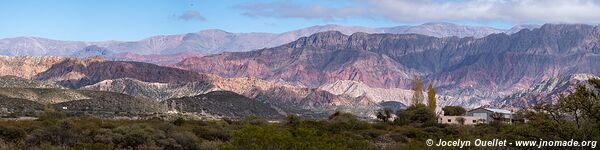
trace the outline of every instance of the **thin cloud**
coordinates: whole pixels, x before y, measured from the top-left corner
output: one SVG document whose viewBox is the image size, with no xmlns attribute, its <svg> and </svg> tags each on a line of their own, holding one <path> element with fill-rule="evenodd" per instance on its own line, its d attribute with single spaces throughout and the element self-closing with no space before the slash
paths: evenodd
<svg viewBox="0 0 600 150">
<path fill-rule="evenodd" d="M 196 11 L 190 10 L 191 11 L 187 11 L 182 14 L 178 16 L 178 19 L 187 21 L 191 20 L 195 20 L 206 21 L 206 18 L 200 14 L 200 13 Z"/>
<path fill-rule="evenodd" d="M 359 14 L 365 13 L 362 8 L 356 7 L 352 7 L 334 8 L 326 6 L 318 5 L 304 5 L 296 4 L 288 2 L 274 2 L 270 3 L 259 3 L 240 5 L 234 7 L 245 11 L 241 14 L 250 17 L 263 17 L 286 18 L 292 18 L 315 19 L 322 19 L 320 20 L 330 21 L 342 19 L 347 19 L 348 17 L 352 17 Z"/>
<path fill-rule="evenodd" d="M 331 20 L 345 19 L 352 18 L 364 18 L 376 20 L 386 20 L 400 22 L 419 22 L 442 21 L 502 21 L 516 23 L 545 22 L 580 23 L 600 23 L 600 2 L 593 0 L 571 0 L 567 1 L 563 0 L 453 0 L 449 1 L 427 0 L 418 1 L 410 0 L 358 0 L 347 6 L 339 7 L 315 4 L 301 4 L 290 1 L 266 3 L 259 3 L 240 5 L 235 7 L 242 10 L 244 15 L 254 17 L 293 18 Z"/>
</svg>

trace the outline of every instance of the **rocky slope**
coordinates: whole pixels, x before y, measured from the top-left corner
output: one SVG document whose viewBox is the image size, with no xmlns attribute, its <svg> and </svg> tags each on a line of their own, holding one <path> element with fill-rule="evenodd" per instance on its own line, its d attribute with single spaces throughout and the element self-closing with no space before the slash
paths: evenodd
<svg viewBox="0 0 600 150">
<path fill-rule="evenodd" d="M 51 66 L 55 64 L 63 61 L 68 59 L 64 57 L 44 56 L 12 56 L 14 57 L 6 56 L 0 56 L 0 76 L 4 76 L 9 75 L 16 76 L 27 79 L 32 79 L 36 75 L 44 71 L 48 70 Z"/>
<path fill-rule="evenodd" d="M 327 83 L 332 83 L 338 80 L 362 80 L 366 83 L 390 87 L 408 83 L 410 75 L 413 71 L 403 65 L 398 63 L 388 56 L 361 50 L 355 50 L 345 47 L 349 37 L 339 32 L 322 32 L 309 37 L 302 38 L 294 42 L 278 47 L 249 52 L 233 53 L 226 53 L 215 55 L 187 59 L 175 65 L 177 67 L 203 73 L 213 73 L 221 76 L 228 77 L 251 76 L 273 81 L 283 81 L 296 84 L 314 87 Z"/>
<path fill-rule="evenodd" d="M 162 103 L 168 105 L 170 109 L 179 111 L 180 112 L 192 112 L 209 116 L 213 116 L 235 118 L 243 118 L 251 116 L 270 118 L 284 117 L 279 112 L 267 104 L 253 100 L 233 92 L 223 91 L 216 91 L 191 97 L 186 97 L 171 99 L 165 101 Z"/>
<path fill-rule="evenodd" d="M 40 110 L 38 106 L 49 105 L 67 113 L 81 115 L 81 113 L 93 114 L 95 113 L 112 114 L 113 116 L 117 113 L 136 114 L 143 114 L 162 113 L 166 112 L 166 107 L 153 100 L 116 93 L 99 91 L 74 90 L 68 89 L 45 89 L 23 88 L 0 88 L 0 100 L 2 104 L 1 107 L 11 110 L 18 111 L 23 111 L 27 110 L 31 107 L 35 108 L 34 110 L 38 111 Z M 17 106 L 26 104 L 30 106 Z"/>
<path fill-rule="evenodd" d="M 207 93 L 213 91 L 220 90 L 212 84 L 205 81 L 192 82 L 188 83 L 175 84 L 165 83 L 155 83 L 145 82 L 130 78 L 122 78 L 118 79 L 105 80 L 95 84 L 82 87 L 80 89 L 88 90 L 107 91 L 121 93 L 134 96 L 144 97 L 152 99 L 156 101 L 160 101 L 165 100 L 171 98 L 176 98 L 188 96 L 193 96 Z"/>
<path fill-rule="evenodd" d="M 20 98 L 37 101 L 45 104 L 85 99 L 90 97 L 69 90 L 48 92 L 42 92 L 30 89 L 16 90 L 10 88 L 62 88 L 61 86 L 86 90 L 107 91 L 148 98 L 157 101 L 188 96 L 193 96 L 213 91 L 231 91 L 255 99 L 260 97 L 260 101 L 287 107 L 282 109 L 290 110 L 294 112 L 303 112 L 307 109 L 336 109 L 337 106 L 378 108 L 377 104 L 369 99 L 353 97 L 342 94 L 331 94 L 325 91 L 292 85 L 282 82 L 265 81 L 254 77 L 224 78 L 212 75 L 202 74 L 179 69 L 159 66 L 147 63 L 136 62 L 108 61 L 100 57 L 93 57 L 88 59 L 64 58 L 62 62 L 57 62 L 46 70 L 38 73 L 35 78 L 43 81 L 21 79 L 17 77 L 7 77 L 2 79 L 4 87 L 10 87 L 3 91 L 5 95 L 15 98 Z M 283 88 L 286 92 L 278 92 Z M 47 89 L 51 91 L 55 89 Z"/>
<path fill-rule="evenodd" d="M 89 97 L 75 90 L 61 89 L 47 89 L 25 88 L 0 88 L 0 96 L 12 98 L 24 99 L 29 100 L 43 104 L 52 104 L 77 100 L 89 99 Z"/>
<path fill-rule="evenodd" d="M 371 87 L 367 85 L 356 81 L 340 80 L 333 83 L 329 84 L 322 85 L 319 89 L 329 92 L 336 95 L 346 95 L 354 98 L 363 97 L 367 98 L 380 105 L 383 107 L 389 105 L 395 108 L 400 108 L 411 105 L 411 99 L 414 92 L 410 90 L 398 88 L 379 88 Z M 451 96 L 443 95 L 438 93 L 436 96 L 437 100 L 438 109 L 448 105 L 452 105 L 459 99 Z M 422 94 L 426 97 L 428 95 L 425 90 Z M 426 99 L 423 99 L 422 103 L 427 104 Z M 469 107 L 475 107 L 464 104 L 464 106 Z M 392 103 L 394 102 L 398 102 L 400 104 Z"/>
<path fill-rule="evenodd" d="M 54 65 L 47 70 L 36 75 L 36 79 L 56 82 L 66 87 L 74 88 L 78 88 L 83 86 L 90 85 L 109 79 L 132 78 L 147 82 L 174 83 L 184 83 L 197 81 L 201 81 L 207 78 L 207 76 L 184 70 L 174 68 L 159 66 L 154 64 L 138 62 L 114 61 L 107 61 L 100 57 L 91 57 L 93 58 L 81 59 L 68 59 Z"/>
<path fill-rule="evenodd" d="M 28 100 L 25 99 L 13 98 L 6 97 L 0 96 L 0 116 L 5 117 L 26 116 L 33 116 L 38 113 L 42 112 L 45 107 L 43 104 Z"/>
<path fill-rule="evenodd" d="M 497 107 L 516 108 L 529 108 L 541 103 L 556 103 L 560 95 L 567 95 L 575 90 L 578 85 L 582 85 L 588 88 L 595 88 L 587 81 L 590 79 L 600 79 L 600 77 L 588 74 L 575 74 L 573 75 L 567 76 L 559 78 L 549 78 L 533 85 L 531 88 L 521 91 L 517 92 L 495 102 L 493 106 Z"/>
<path fill-rule="evenodd" d="M 22 78 L 16 76 L 12 76 L 8 75 L 10 76 L 0 76 L 0 88 L 55 88 L 60 89 L 65 88 L 55 83 L 42 81 L 34 80 L 30 80 Z"/>
<path fill-rule="evenodd" d="M 397 101 L 402 103 L 406 105 L 409 105 L 414 91 L 405 89 L 395 88 L 386 89 L 384 88 L 373 88 L 366 85 L 356 81 L 340 80 L 330 84 L 322 85 L 319 89 L 327 91 L 333 94 L 340 95 L 345 94 L 354 97 L 365 96 L 377 102 L 392 101 Z"/>
<path fill-rule="evenodd" d="M 312 87 L 316 87 L 340 80 L 348 80 L 359 81 L 371 87 L 394 88 L 408 89 L 413 74 L 421 76 L 429 82 L 433 82 L 443 95 L 456 97 L 450 104 L 465 105 L 485 105 L 519 90 L 525 89 L 535 82 L 555 76 L 561 77 L 576 73 L 600 74 L 600 68 L 596 67 L 600 62 L 600 28 L 594 26 L 577 24 L 547 24 L 538 29 L 521 31 L 511 35 L 503 34 L 493 34 L 480 39 L 451 37 L 441 38 L 411 34 L 398 35 L 388 34 L 374 34 L 356 33 L 350 36 L 337 32 L 324 32 L 312 35 L 281 46 L 248 52 L 227 53 L 187 59 L 173 66 L 202 73 L 211 73 L 226 77 L 252 76 L 271 81 L 280 81 Z"/>
<path fill-rule="evenodd" d="M 366 97 L 360 96 L 350 96 L 345 93 L 332 94 L 323 90 L 306 88 L 265 81 L 254 78 L 249 78 L 245 77 L 239 78 L 223 78 L 212 76 L 209 80 L 185 83 L 157 83 L 145 82 L 130 78 L 126 78 L 102 81 L 95 84 L 82 87 L 79 89 L 106 91 L 122 93 L 130 95 L 149 98 L 158 101 L 162 101 L 172 98 L 190 97 L 216 91 L 230 91 L 261 102 L 268 103 L 280 109 L 284 112 L 295 109 L 318 110 L 331 110 L 340 107 L 359 107 L 367 109 L 376 109 L 380 107 L 377 103 Z"/>
<path fill-rule="evenodd" d="M 155 101 L 149 99 L 131 96 L 123 94 L 110 92 L 98 91 L 94 91 L 78 90 L 78 92 L 90 98 L 85 99 L 69 101 L 58 103 L 53 104 L 54 108 L 60 109 L 69 113 L 78 115 L 85 114 L 93 114 L 114 116 L 123 115 L 149 114 L 160 113 L 164 113 L 167 111 L 167 107 Z"/>
</svg>

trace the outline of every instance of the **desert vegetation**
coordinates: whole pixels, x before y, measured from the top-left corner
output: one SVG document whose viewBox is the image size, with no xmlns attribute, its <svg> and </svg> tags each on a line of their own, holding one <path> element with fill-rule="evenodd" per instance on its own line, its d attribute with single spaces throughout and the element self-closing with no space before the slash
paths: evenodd
<svg viewBox="0 0 600 150">
<path fill-rule="evenodd" d="M 293 115 L 276 122 L 254 117 L 237 120 L 186 120 L 182 119 L 168 120 L 155 119 L 139 120 L 118 120 L 87 118 L 72 118 L 59 111 L 48 109 L 36 120 L 18 121 L 0 121 L 0 149 L 161 149 L 429 149 L 437 147 L 427 147 L 425 143 L 426 139 L 443 139 L 447 140 L 458 139 L 466 140 L 483 139 L 532 140 L 600 140 L 600 121 L 597 116 L 600 110 L 600 98 L 597 92 L 581 86 L 571 94 L 561 97 L 559 103 L 539 105 L 536 109 L 519 111 L 516 116 L 529 121 L 510 124 L 495 122 L 471 126 L 463 125 L 449 125 L 436 123 L 436 115 L 428 106 L 421 104 L 411 106 L 406 109 L 395 112 L 396 118 L 392 120 L 389 110 L 381 112 L 381 120 L 361 120 L 349 113 L 337 112 L 325 119 L 319 120 L 306 119 Z M 598 80 L 591 80 L 594 86 L 599 86 Z M 459 108 L 454 107 L 456 114 L 463 113 Z M 573 104 L 585 104 L 576 108 Z"/>
</svg>

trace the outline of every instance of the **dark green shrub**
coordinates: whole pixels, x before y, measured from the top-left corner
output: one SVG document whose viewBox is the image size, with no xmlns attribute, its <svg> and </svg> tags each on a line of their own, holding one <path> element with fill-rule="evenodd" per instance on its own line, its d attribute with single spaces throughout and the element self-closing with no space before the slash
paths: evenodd
<svg viewBox="0 0 600 150">
<path fill-rule="evenodd" d="M 173 139 L 177 142 L 181 149 L 188 150 L 193 150 L 200 149 L 200 145 L 201 141 L 197 136 L 192 133 L 188 132 L 175 132 L 173 133 L 169 133 L 168 136 L 169 138 Z"/>
<path fill-rule="evenodd" d="M 26 132 L 22 129 L 17 127 L 7 126 L 0 126 L 0 138 L 7 142 L 15 142 L 21 140 L 23 140 L 26 135 Z"/>
<path fill-rule="evenodd" d="M 193 131 L 196 136 L 206 140 L 215 141 L 215 140 L 224 141 L 229 141 L 231 137 L 231 135 L 229 132 L 222 129 L 218 129 L 205 127 L 197 127 L 193 129 Z"/>
<path fill-rule="evenodd" d="M 173 124 L 177 126 L 181 126 L 187 121 L 182 118 L 177 118 L 177 119 L 173 121 Z"/>
</svg>

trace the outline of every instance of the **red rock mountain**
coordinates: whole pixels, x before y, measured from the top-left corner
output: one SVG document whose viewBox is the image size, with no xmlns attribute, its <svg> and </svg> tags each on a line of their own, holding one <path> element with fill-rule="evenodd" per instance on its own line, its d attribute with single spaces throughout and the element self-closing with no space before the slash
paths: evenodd
<svg viewBox="0 0 600 150">
<path fill-rule="evenodd" d="M 59 83 L 63 86 L 77 88 L 87 85 L 91 85 L 104 80 L 124 78 L 133 78 L 147 82 L 174 83 L 183 83 L 204 80 L 208 78 L 206 75 L 179 69 L 160 66 L 154 64 L 138 62 L 116 61 L 107 61 L 100 57 L 92 57 L 94 58 L 80 59 L 68 59 L 52 66 L 52 67 L 45 71 L 36 75 L 36 79 L 54 81 Z"/>
<path fill-rule="evenodd" d="M 175 98 L 205 94 L 212 91 L 231 91 L 259 101 L 267 103 L 281 109 L 287 113 L 302 113 L 309 109 L 330 110 L 341 106 L 377 109 L 377 104 L 370 99 L 363 97 L 359 98 L 341 94 L 332 94 L 326 91 L 266 81 L 255 78 L 226 78 L 179 69 L 155 65 L 150 63 L 119 61 L 108 61 L 100 57 L 93 57 L 85 59 L 62 57 L 6 57 L 2 60 L 6 75 L 15 74 L 40 80 L 55 82 L 65 87 L 78 89 L 115 92 L 152 99 L 159 101 Z M 23 87 L 31 87 L 22 84 L 32 84 L 38 82 L 24 80 L 18 80 L 14 77 L 6 76 L 6 87 L 18 86 Z M 45 100 L 46 96 L 37 96 L 37 99 Z M 23 91 L 16 90 L 17 94 L 8 95 L 24 95 L 17 93 Z M 43 86 L 33 85 L 39 88 Z"/>
<path fill-rule="evenodd" d="M 0 76 L 5 76 L 7 75 L 16 76 L 27 79 L 31 79 L 37 74 L 47 70 L 55 64 L 63 61 L 67 58 L 61 57 L 54 57 L 48 56 L 50 57 L 36 56 L 18 56 L 14 57 L 6 56 L 0 56 Z"/>
<path fill-rule="evenodd" d="M 201 57 L 189 58 L 172 66 L 202 73 L 210 73 L 228 77 L 253 76 L 272 81 L 281 81 L 314 87 L 340 80 L 350 80 L 359 81 L 373 87 L 391 87 L 408 88 L 413 75 L 421 76 L 429 82 L 433 82 L 444 94 L 453 95 L 462 99 L 456 104 L 487 103 L 494 99 L 501 98 L 516 90 L 522 90 L 541 80 L 551 77 L 560 77 L 578 73 L 600 74 L 600 47 L 600 27 L 576 24 L 547 24 L 538 29 L 530 30 L 526 29 L 511 35 L 503 34 L 493 34 L 480 39 L 451 37 L 441 38 L 412 34 L 374 34 L 356 33 L 348 36 L 338 32 L 321 32 L 278 47 L 245 52 L 226 53 Z"/>
</svg>

